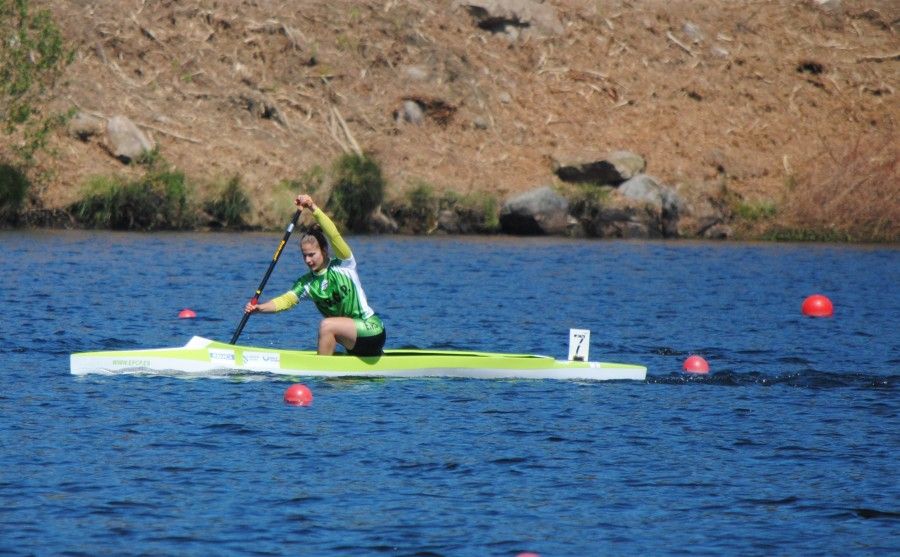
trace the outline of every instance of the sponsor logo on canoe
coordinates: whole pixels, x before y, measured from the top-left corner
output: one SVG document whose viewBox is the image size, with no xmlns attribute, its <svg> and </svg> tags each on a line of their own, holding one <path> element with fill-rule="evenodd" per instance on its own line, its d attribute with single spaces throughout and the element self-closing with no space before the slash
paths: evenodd
<svg viewBox="0 0 900 557">
<path fill-rule="evenodd" d="M 280 368 L 280 354 L 271 352 L 261 352 L 243 351 L 243 363 L 247 368 L 256 369 L 276 369 Z"/>
<path fill-rule="evenodd" d="M 218 349 L 210 348 L 209 353 L 210 361 L 213 363 L 231 366 L 235 364 L 235 354 L 233 350 Z"/>
<path fill-rule="evenodd" d="M 116 367 L 127 368 L 147 368 L 151 367 L 151 361 L 146 359 L 132 358 L 127 358 L 123 359 L 112 359 L 112 365 Z"/>
</svg>

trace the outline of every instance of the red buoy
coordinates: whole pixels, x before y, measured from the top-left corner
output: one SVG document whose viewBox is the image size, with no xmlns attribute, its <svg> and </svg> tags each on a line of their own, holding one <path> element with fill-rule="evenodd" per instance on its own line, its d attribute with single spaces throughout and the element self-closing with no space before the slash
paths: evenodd
<svg viewBox="0 0 900 557">
<path fill-rule="evenodd" d="M 683 370 L 688 373 L 705 374 L 709 372 L 709 366 L 707 361 L 703 358 L 697 355 L 691 355 L 683 362 Z"/>
<path fill-rule="evenodd" d="M 197 313 L 190 309 L 185 309 L 181 310 L 178 315 L 179 320 L 180 319 L 188 319 L 195 318 Z"/>
<path fill-rule="evenodd" d="M 301 406 L 307 406 L 312 403 L 313 397 L 311 390 L 307 386 L 297 383 L 299 384 L 294 384 L 287 388 L 284 393 L 284 401 L 289 404 Z"/>
<path fill-rule="evenodd" d="M 802 313 L 807 316 L 814 317 L 829 317 L 833 316 L 833 304 L 826 296 L 818 294 L 807 296 L 802 305 Z"/>
</svg>

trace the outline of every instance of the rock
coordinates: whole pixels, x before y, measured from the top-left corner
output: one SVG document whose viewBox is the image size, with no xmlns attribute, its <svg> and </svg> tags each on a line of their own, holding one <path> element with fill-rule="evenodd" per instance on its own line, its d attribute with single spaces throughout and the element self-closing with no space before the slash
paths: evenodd
<svg viewBox="0 0 900 557">
<path fill-rule="evenodd" d="M 836 14 L 841 13 L 842 9 L 843 9 L 842 0 L 813 0 L 813 4 L 817 7 L 826 12 L 832 14 Z"/>
<path fill-rule="evenodd" d="M 384 213 L 380 204 L 369 216 L 367 220 L 367 226 L 370 231 L 377 233 L 395 233 L 399 229 L 398 224 L 394 220 Z"/>
<path fill-rule="evenodd" d="M 728 50 L 718 45 L 714 45 L 710 50 L 710 53 L 714 56 L 718 58 L 725 59 L 729 58 L 730 54 Z"/>
<path fill-rule="evenodd" d="M 702 234 L 702 237 L 708 239 L 727 239 L 733 237 L 733 230 L 729 225 L 722 223 L 717 223 L 705 229 Z"/>
<path fill-rule="evenodd" d="M 272 100 L 257 92 L 253 91 L 248 91 L 232 97 L 232 102 L 244 108 L 257 118 L 273 120 L 285 127 L 288 127 L 286 120 L 277 106 Z"/>
<path fill-rule="evenodd" d="M 107 123 L 107 134 L 112 154 L 126 164 L 139 158 L 143 153 L 151 151 L 155 148 L 154 143 L 131 120 L 124 116 L 114 116 Z"/>
<path fill-rule="evenodd" d="M 704 38 L 704 34 L 697 25 L 691 22 L 686 22 L 682 28 L 683 33 L 690 39 L 692 43 L 697 44 L 701 43 Z"/>
<path fill-rule="evenodd" d="M 628 180 L 619 187 L 617 192 L 626 198 L 648 203 L 658 215 L 654 215 L 660 224 L 660 231 L 664 237 L 671 237 L 678 236 L 678 221 L 684 206 L 684 202 L 673 188 L 659 184 L 655 179 L 647 175 L 641 174 Z"/>
<path fill-rule="evenodd" d="M 489 125 L 488 120 L 483 117 L 479 116 L 474 118 L 472 124 L 474 128 L 480 130 L 484 130 L 488 129 Z"/>
<path fill-rule="evenodd" d="M 502 231 L 509 234 L 520 235 L 553 235 L 565 233 L 568 225 L 568 201 L 547 185 L 524 193 L 507 201 L 501 209 L 499 217 Z"/>
<path fill-rule="evenodd" d="M 496 33 L 505 33 L 518 36 L 519 31 L 530 30 L 542 35 L 551 36 L 563 35 L 564 29 L 557 16 L 555 10 L 549 3 L 540 3 L 533 0 L 457 0 L 455 6 L 462 6 L 476 19 L 479 27 Z"/>
<path fill-rule="evenodd" d="M 102 119 L 79 111 L 75 115 L 68 123 L 68 131 L 70 135 L 82 141 L 87 141 L 92 137 L 102 133 L 104 126 Z"/>
<path fill-rule="evenodd" d="M 451 234 L 459 234 L 464 232 L 460 225 L 460 219 L 458 214 L 456 211 L 448 210 L 443 210 L 439 212 L 437 222 L 437 230 L 444 233 Z"/>
<path fill-rule="evenodd" d="M 707 182 L 680 184 L 678 192 L 680 197 L 683 201 L 683 210 L 679 211 L 678 235 L 685 237 L 709 237 L 707 233 L 718 233 L 714 230 L 721 230 L 731 218 L 730 207 L 732 203 L 734 194 L 729 191 L 722 181 L 711 181 Z"/>
<path fill-rule="evenodd" d="M 459 107 L 441 98 L 421 95 L 408 95 L 403 97 L 402 96 L 403 104 L 400 109 L 395 112 L 395 116 L 398 121 L 407 117 L 411 118 L 420 122 L 427 118 L 431 119 L 444 128 L 450 123 Z M 406 112 L 407 116 L 402 115 Z"/>
<path fill-rule="evenodd" d="M 662 210 L 677 211 L 682 207 L 683 203 L 675 190 L 671 187 L 659 184 L 655 178 L 645 174 L 638 174 L 621 185 L 617 190 L 622 195 L 628 198 L 647 202 Z"/>
<path fill-rule="evenodd" d="M 590 205 L 579 207 L 577 211 L 585 234 L 590 237 L 609 238 L 639 238 L 643 239 L 663 237 L 658 223 L 652 219 L 649 212 L 620 196 L 601 206 L 594 206 Z"/>
<path fill-rule="evenodd" d="M 430 76 L 428 71 L 426 68 L 419 66 L 407 66 L 402 68 L 403 76 L 412 81 L 416 81 L 420 82 L 428 80 Z"/>
<path fill-rule="evenodd" d="M 574 157 L 568 156 L 552 157 L 551 166 L 554 173 L 563 181 L 615 185 L 620 184 L 640 173 L 645 169 L 646 163 L 642 157 L 629 151 L 616 151 L 605 155 Z"/>
<path fill-rule="evenodd" d="M 570 214 L 567 215 L 567 219 L 566 236 L 580 238 L 585 237 L 585 232 L 579 220 Z"/>
<path fill-rule="evenodd" d="M 576 218 L 586 236 L 593 237 L 626 238 L 652 238 L 675 237 L 680 236 L 679 223 L 680 216 L 684 209 L 684 203 L 679 194 L 671 187 L 659 184 L 652 176 L 640 174 L 625 182 L 616 189 L 608 189 L 608 193 L 595 196 L 581 196 L 572 204 L 572 216 Z"/>
<path fill-rule="evenodd" d="M 424 121 L 425 113 L 421 105 L 413 100 L 405 100 L 397 113 L 396 117 L 398 122 L 405 122 L 417 125 L 421 125 Z"/>
</svg>

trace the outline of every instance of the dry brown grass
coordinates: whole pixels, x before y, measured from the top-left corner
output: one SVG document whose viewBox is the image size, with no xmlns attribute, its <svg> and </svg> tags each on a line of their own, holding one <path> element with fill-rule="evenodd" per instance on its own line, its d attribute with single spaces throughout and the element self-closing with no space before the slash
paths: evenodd
<svg viewBox="0 0 900 557">
<path fill-rule="evenodd" d="M 823 141 L 824 147 L 820 155 L 809 161 L 798 176 L 782 216 L 782 225 L 801 237 L 828 239 L 862 239 L 896 242 L 900 237 L 900 151 L 895 134 L 891 131 L 874 136 L 863 136 L 845 144 Z"/>
</svg>

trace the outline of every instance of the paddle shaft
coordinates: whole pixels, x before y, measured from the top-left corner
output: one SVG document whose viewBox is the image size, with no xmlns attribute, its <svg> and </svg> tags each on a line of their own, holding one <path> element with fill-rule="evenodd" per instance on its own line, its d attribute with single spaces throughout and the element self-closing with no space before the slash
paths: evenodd
<svg viewBox="0 0 900 557">
<path fill-rule="evenodd" d="M 251 300 L 254 305 L 258 303 L 259 298 L 274 268 L 277 263 L 286 244 L 300 216 L 302 209 L 298 209 L 286 229 L 283 238 L 275 251 L 271 262 L 254 295 Z M 235 344 L 239 337 L 251 314 L 245 311 L 240 322 L 231 339 L 230 344 Z"/>
</svg>

